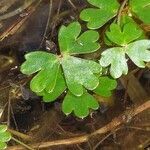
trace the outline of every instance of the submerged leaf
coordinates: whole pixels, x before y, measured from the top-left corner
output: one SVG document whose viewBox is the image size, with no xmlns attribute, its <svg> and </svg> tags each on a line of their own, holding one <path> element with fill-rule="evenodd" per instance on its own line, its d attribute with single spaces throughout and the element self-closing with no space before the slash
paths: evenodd
<svg viewBox="0 0 150 150">
<path fill-rule="evenodd" d="M 66 27 L 66 26 L 62 26 L 59 32 L 59 44 L 61 53 L 76 54 L 80 54 L 89 53 L 97 51 L 100 47 L 100 45 L 96 42 L 99 38 L 99 36 L 98 32 L 91 30 L 89 30 L 80 35 L 81 29 L 81 25 L 77 22 L 73 22 Z"/>
<path fill-rule="evenodd" d="M 129 2 L 130 8 L 131 6 L 131 11 L 141 20 L 146 24 L 150 24 L 150 14 L 149 16 L 150 12 L 150 0 L 130 0 Z"/>
<path fill-rule="evenodd" d="M 101 66 L 106 67 L 110 65 L 110 73 L 114 78 L 118 78 L 123 74 L 127 74 L 128 70 L 127 61 L 125 57 L 125 54 L 127 54 L 130 58 L 138 67 L 143 68 L 145 67 L 145 62 L 149 62 L 150 60 L 150 50 L 149 52 L 150 46 L 150 40 L 140 40 L 129 44 L 124 47 L 118 47 L 110 48 L 103 52 L 100 61 Z"/>
<path fill-rule="evenodd" d="M 83 93 L 83 87 L 82 87 L 83 85 L 86 89 L 91 90 L 95 89 L 98 86 L 99 82 L 98 77 L 95 77 L 97 76 L 93 74 L 99 73 L 101 72 L 101 68 L 99 64 L 95 62 L 90 60 L 86 60 L 79 58 L 78 58 L 71 56 L 65 56 L 62 61 L 62 65 L 68 88 L 73 94 L 77 96 L 81 96 Z"/>
<path fill-rule="evenodd" d="M 111 91 L 115 89 L 117 87 L 117 83 L 115 79 L 112 79 L 106 76 L 102 76 L 104 77 L 99 77 L 99 85 L 98 86 L 93 92 L 101 96 L 106 97 L 110 97 L 111 95 Z"/>
<path fill-rule="evenodd" d="M 67 115 L 69 115 L 73 110 L 74 112 L 74 114 L 78 117 L 83 119 L 84 118 L 88 116 L 89 114 L 89 110 L 90 108 L 95 110 L 99 108 L 99 104 L 98 103 L 93 96 L 88 93 L 85 90 L 83 94 L 83 95 L 78 97 L 76 96 L 75 96 L 69 92 L 68 93 L 65 98 L 62 105 L 62 111 Z"/>
<path fill-rule="evenodd" d="M 89 8 L 85 9 L 81 12 L 80 17 L 81 19 L 88 22 L 87 27 L 91 29 L 96 29 L 101 27 L 117 14 L 117 13 L 119 6 L 119 2 L 118 4 L 117 0 L 88 0 L 88 2 L 92 5 L 96 7 L 97 8 Z"/>
</svg>

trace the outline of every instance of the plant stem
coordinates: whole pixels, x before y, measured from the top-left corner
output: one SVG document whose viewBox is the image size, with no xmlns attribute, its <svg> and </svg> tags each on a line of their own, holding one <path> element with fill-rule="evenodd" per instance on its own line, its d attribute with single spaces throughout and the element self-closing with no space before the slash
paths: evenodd
<svg viewBox="0 0 150 150">
<path fill-rule="evenodd" d="M 13 137 L 11 139 L 15 141 L 16 142 L 29 150 L 36 150 L 32 148 L 19 140 Z"/>
<path fill-rule="evenodd" d="M 129 0 L 124 0 L 120 7 L 119 11 L 118 11 L 117 24 L 120 25 L 121 15 L 122 12 L 125 6 L 128 1 Z"/>
<path fill-rule="evenodd" d="M 45 29 L 42 40 L 40 44 L 39 48 L 41 48 L 44 41 L 46 37 L 47 32 L 49 25 L 51 17 L 52 11 L 53 1 L 51 0 L 49 0 L 49 9 L 47 21 Z"/>
<path fill-rule="evenodd" d="M 63 139 L 51 141 L 40 143 L 33 144 L 32 147 L 41 149 L 48 148 L 54 146 L 66 145 L 79 144 L 84 143 L 89 141 L 92 137 L 100 135 L 105 134 L 112 131 L 113 130 L 115 130 L 121 126 L 121 125 L 126 123 L 127 121 L 126 117 L 127 119 L 129 114 L 131 119 L 132 118 L 146 110 L 150 108 L 150 100 L 147 100 L 146 102 L 138 106 L 137 107 L 126 111 L 122 114 L 117 117 L 114 118 L 111 122 L 99 129 L 90 134 L 88 134 L 71 138 L 65 139 Z M 24 150 L 22 146 L 11 146 L 13 147 L 8 147 L 8 150 Z M 31 150 L 33 150 L 32 148 Z"/>
<path fill-rule="evenodd" d="M 12 129 L 8 129 L 8 130 L 11 134 L 16 136 L 26 141 L 30 141 L 31 139 L 31 137 L 30 136 L 17 131 Z"/>
</svg>

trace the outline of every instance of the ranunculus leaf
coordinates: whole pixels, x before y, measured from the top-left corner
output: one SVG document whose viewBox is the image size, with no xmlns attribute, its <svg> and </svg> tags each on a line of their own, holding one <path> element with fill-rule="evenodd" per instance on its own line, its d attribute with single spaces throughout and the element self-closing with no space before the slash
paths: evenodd
<svg viewBox="0 0 150 150">
<path fill-rule="evenodd" d="M 88 8 L 83 10 L 80 15 L 80 18 L 85 21 L 88 22 L 87 25 L 88 28 L 91 29 L 97 29 L 101 27 L 116 15 L 118 11 L 119 6 L 119 2 L 118 4 L 117 0 L 86 0 L 92 5 L 96 7 L 94 8 Z"/>
<path fill-rule="evenodd" d="M 101 66 L 106 67 L 110 65 L 110 73 L 114 78 L 118 78 L 123 74 L 127 74 L 128 72 L 127 60 L 125 57 L 126 53 L 128 55 L 130 59 L 134 62 L 134 64 L 141 68 L 144 68 L 145 66 L 145 62 L 149 62 L 150 60 L 150 40 L 140 40 L 131 43 L 123 47 L 118 47 L 110 48 L 106 50 L 102 53 L 102 58 L 101 56 L 100 62 Z"/>
<path fill-rule="evenodd" d="M 63 102 L 62 107 L 62 111 L 67 115 L 68 115 L 72 112 L 74 112 L 74 114 L 78 117 L 83 119 L 84 118 L 88 116 L 89 114 L 89 109 L 92 109 L 97 110 L 99 107 L 99 105 L 96 99 L 91 95 L 85 91 L 84 91 L 83 95 L 78 97 L 74 95 L 70 92 L 68 92 Z"/>
</svg>

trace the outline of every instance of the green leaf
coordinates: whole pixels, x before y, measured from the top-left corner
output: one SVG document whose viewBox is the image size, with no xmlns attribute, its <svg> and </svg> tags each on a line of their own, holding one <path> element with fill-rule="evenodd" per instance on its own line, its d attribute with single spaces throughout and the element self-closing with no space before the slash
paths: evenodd
<svg viewBox="0 0 150 150">
<path fill-rule="evenodd" d="M 7 126 L 5 125 L 0 125 L 0 150 L 3 150 L 7 148 L 7 144 L 4 142 L 8 142 L 11 138 L 11 134 L 7 131 Z"/>
<path fill-rule="evenodd" d="M 131 22 L 126 22 L 122 25 L 124 26 L 122 27 L 119 25 L 115 23 L 112 23 L 110 26 L 110 30 L 106 32 L 106 35 L 109 40 L 114 43 L 121 46 L 124 46 L 137 39 L 142 36 L 142 32 L 143 33 L 141 29 L 140 30 L 138 26 L 137 28 L 137 26 L 134 22 L 130 21 Z"/>
<path fill-rule="evenodd" d="M 130 0 L 129 2 L 130 8 L 131 6 L 131 11 L 142 21 L 146 24 L 150 24 L 150 14 L 149 16 L 150 12 L 150 0 Z"/>
<path fill-rule="evenodd" d="M 37 93 L 42 91 L 45 90 L 49 93 L 54 89 L 56 83 L 57 75 L 60 65 L 56 56 L 52 54 L 40 51 L 36 52 L 33 52 L 25 55 L 26 60 L 21 67 L 21 72 L 28 75 L 35 73 L 39 71 L 39 73 L 31 80 L 30 87 L 33 90 L 31 91 L 37 92 Z"/>
<path fill-rule="evenodd" d="M 0 141 L 3 142 L 8 142 L 11 138 L 11 134 L 9 132 L 5 131 L 4 133 L 0 133 Z"/>
<path fill-rule="evenodd" d="M 100 63 L 102 67 L 106 67 L 110 65 L 110 73 L 114 78 L 118 78 L 123 74 L 127 74 L 128 72 L 127 59 L 126 61 L 125 54 L 127 54 L 130 58 L 138 67 L 143 68 L 145 67 L 145 63 L 143 62 L 149 62 L 150 60 L 150 50 L 149 52 L 150 46 L 150 40 L 140 40 L 129 44 L 124 47 L 118 47 L 110 48 L 106 50 L 101 54 L 102 56 L 100 60 Z"/>
<path fill-rule="evenodd" d="M 21 72 L 27 75 L 30 75 L 39 71 L 43 69 L 43 66 L 45 69 L 48 65 L 52 66 L 56 59 L 56 56 L 52 54 L 41 51 L 35 51 L 37 52 L 32 52 L 25 55 L 25 59 L 28 60 L 22 64 L 21 67 Z"/>
<path fill-rule="evenodd" d="M 65 98 L 62 105 L 62 111 L 67 115 L 69 115 L 73 110 L 74 112 L 74 113 L 77 117 L 82 118 L 87 117 L 89 114 L 89 110 L 90 108 L 96 110 L 99 108 L 99 104 L 98 103 L 93 96 L 92 96 L 85 91 L 84 90 L 84 94 L 83 95 L 79 97 L 75 96 L 69 92 L 68 93 Z"/>
<path fill-rule="evenodd" d="M 42 96 L 45 102 L 51 102 L 55 100 L 63 93 L 67 87 L 71 93 L 78 97 L 84 94 L 85 88 L 89 90 L 93 90 L 98 86 L 99 82 L 98 76 L 102 70 L 101 66 L 97 63 L 91 60 L 87 60 L 78 58 L 71 55 L 78 54 L 82 54 L 94 52 L 99 49 L 100 45 L 97 42 L 99 36 L 98 32 L 89 30 L 80 35 L 81 31 L 81 27 L 78 22 L 74 22 L 66 26 L 62 26 L 59 32 L 59 36 L 58 38 L 60 50 L 60 54 L 59 56 L 44 52 L 40 51 L 30 53 L 25 56 L 26 60 L 21 67 L 21 71 L 25 74 L 30 75 L 34 73 L 37 73 L 33 78 L 30 83 L 30 87 L 33 92 L 37 93 L 37 95 Z M 86 96 L 87 98 L 87 93 Z"/>
<path fill-rule="evenodd" d="M 113 79 L 106 76 L 102 76 L 104 77 L 100 77 L 99 80 L 99 85 L 93 92 L 101 96 L 106 97 L 110 97 L 111 95 L 111 91 L 115 89 L 117 87 L 117 83 L 116 80 Z"/>
<path fill-rule="evenodd" d="M 101 69 L 101 68 L 98 64 L 93 61 L 87 61 L 83 59 L 77 58 L 71 56 L 69 55 L 87 53 L 96 51 L 100 46 L 99 45 L 96 41 L 98 40 L 99 36 L 98 32 L 94 31 L 90 31 L 90 30 L 85 32 L 79 36 L 79 35 L 81 31 L 81 27 L 79 23 L 77 22 L 73 22 L 66 27 L 62 26 L 59 33 L 59 42 L 61 54 L 62 55 L 58 56 L 48 53 L 39 51 L 30 53 L 25 56 L 26 60 L 21 67 L 21 71 L 25 74 L 29 75 L 34 73 L 38 74 L 31 80 L 30 87 L 33 91 L 45 97 L 44 100 L 48 100 L 49 96 L 52 96 L 52 100 L 58 96 L 60 92 L 64 89 L 64 83 L 63 85 L 63 89 L 62 87 L 58 90 L 55 89 L 59 87 L 57 86 L 56 88 L 56 84 L 58 73 L 58 71 L 60 67 L 60 63 L 62 65 L 65 76 L 69 90 L 74 94 L 79 96 L 83 94 L 83 89 L 82 85 L 83 85 L 88 89 L 95 89 L 98 84 L 98 79 L 99 78 L 95 77 L 94 73 L 100 73 Z M 81 73 L 81 77 L 82 75 L 81 81 L 79 81 L 78 77 Z M 83 69 L 83 72 L 80 70 Z M 72 74 L 70 77 L 70 73 Z M 53 96 L 50 94 L 54 94 Z M 95 67 L 95 69 L 92 68 Z"/>
<path fill-rule="evenodd" d="M 110 65 L 111 65 L 110 69 L 110 73 L 112 77 L 117 78 L 118 78 L 123 74 L 125 74 L 125 76 L 128 72 L 128 67 L 126 62 L 128 61 L 126 59 L 125 56 L 124 48 L 122 47 L 113 47 L 115 48 L 110 48 L 104 51 L 101 55 L 102 56 L 100 60 L 100 64 L 102 67 L 106 67 Z"/>
<path fill-rule="evenodd" d="M 117 0 L 88 0 L 88 2 L 92 5 L 96 7 L 97 8 L 88 8 L 83 10 L 80 15 L 80 18 L 85 21 L 89 23 L 87 25 L 89 29 L 97 29 L 101 27 L 117 14 L 117 13 L 119 6 L 119 2 L 118 4 Z"/>
<path fill-rule="evenodd" d="M 7 148 L 7 144 L 5 142 L 1 142 L 0 140 L 0 150 L 3 150 Z"/>
<path fill-rule="evenodd" d="M 7 129 L 7 125 L 0 125 L 0 133 L 2 133 L 6 131 Z"/>
<path fill-rule="evenodd" d="M 30 87 L 32 90 L 32 91 L 36 92 L 40 92 L 44 90 L 45 89 L 48 93 L 52 92 L 54 88 L 56 83 L 57 75 L 60 65 L 58 62 L 56 63 L 52 63 L 54 64 L 50 66 L 49 64 L 46 68 L 42 68 L 44 69 L 42 70 L 31 80 Z"/>
<path fill-rule="evenodd" d="M 45 91 L 45 90 L 40 93 L 36 93 L 40 96 L 44 96 L 43 97 L 44 102 L 51 102 L 55 100 L 63 93 L 66 88 L 66 84 L 64 78 L 62 74 L 61 70 L 60 68 L 58 73 L 55 87 L 52 92 L 49 93 Z"/>
<path fill-rule="evenodd" d="M 100 47 L 100 45 L 96 42 L 99 38 L 99 36 L 98 32 L 91 30 L 89 30 L 80 35 L 81 29 L 81 25 L 77 22 L 73 22 L 66 27 L 66 26 L 62 26 L 59 32 L 59 45 L 61 53 L 76 54 L 80 54 L 89 53 L 97 51 Z"/>
<path fill-rule="evenodd" d="M 68 88 L 73 94 L 77 96 L 81 96 L 83 93 L 83 85 L 86 89 L 91 90 L 95 89 L 98 86 L 99 82 L 98 77 L 95 77 L 97 76 L 93 74 L 100 73 L 102 69 L 99 64 L 95 62 L 90 60 L 86 60 L 79 58 L 78 58 L 71 56 L 64 56 L 63 60 L 62 61 L 62 65 Z"/>
<path fill-rule="evenodd" d="M 143 68 L 145 67 L 145 63 L 143 62 L 150 62 L 150 40 L 139 40 L 141 41 L 137 41 L 128 45 L 126 52 L 127 54 L 134 63 L 134 65 L 135 63 L 138 67 Z"/>
</svg>

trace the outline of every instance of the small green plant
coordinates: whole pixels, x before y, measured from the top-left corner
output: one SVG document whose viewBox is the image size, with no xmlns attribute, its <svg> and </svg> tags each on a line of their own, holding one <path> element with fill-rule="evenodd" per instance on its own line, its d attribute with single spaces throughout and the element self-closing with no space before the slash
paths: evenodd
<svg viewBox="0 0 150 150">
<path fill-rule="evenodd" d="M 119 14 L 120 19 L 117 20 L 117 13 L 120 8 L 120 6 L 117 0 L 88 0 L 88 2 L 96 8 L 87 8 L 81 11 L 80 17 L 82 20 L 88 22 L 87 26 L 90 30 L 82 32 L 80 22 L 75 22 L 71 23 L 67 26 L 62 26 L 59 31 L 58 38 L 60 55 L 56 55 L 42 51 L 37 51 L 26 54 L 25 57 L 26 61 L 21 65 L 21 72 L 27 75 L 36 74 L 30 82 L 30 87 L 33 92 L 42 97 L 45 102 L 50 102 L 54 101 L 66 90 L 66 95 L 62 103 L 62 111 L 67 115 L 73 112 L 78 117 L 83 118 L 89 115 L 89 109 L 93 109 L 95 110 L 99 108 L 99 102 L 92 96 L 94 92 L 100 96 L 107 97 L 111 96 L 111 91 L 115 89 L 117 85 L 116 78 L 119 78 L 122 74 L 126 75 L 128 72 L 128 59 L 132 60 L 134 64 L 141 68 L 146 66 L 145 62 L 150 62 L 150 40 L 146 39 L 144 32 L 134 20 L 131 16 L 132 11 L 144 22 L 141 16 L 145 15 L 145 6 L 142 15 L 138 15 L 139 5 L 133 0 L 129 0 L 129 12 Z M 114 17 L 111 24 L 108 24 L 103 38 L 106 46 L 110 46 L 102 52 L 100 51 L 99 36 L 98 32 L 90 29 L 98 29 L 107 23 Z M 82 59 L 84 54 L 96 52 L 97 50 L 101 55 L 99 62 L 96 60 Z M 109 69 L 110 73 L 104 74 L 103 68 Z M 140 7 L 150 4 L 145 1 L 141 1 L 142 5 Z"/>
<path fill-rule="evenodd" d="M 81 30 L 81 26 L 78 22 L 74 22 L 67 26 L 62 26 L 59 32 L 59 36 L 58 36 L 60 51 L 60 55 L 56 55 L 40 51 L 30 53 L 25 56 L 26 61 L 21 67 L 21 71 L 25 74 L 30 75 L 34 73 L 39 72 L 32 80 L 30 86 L 32 90 L 40 96 L 43 96 L 44 102 L 51 102 L 55 100 L 59 96 L 63 93 L 66 88 L 69 90 L 65 98 L 63 103 L 62 110 L 67 114 L 71 113 L 73 110 L 77 116 L 82 118 L 86 117 L 89 113 L 89 108 L 98 109 L 99 105 L 97 101 L 89 94 L 88 94 L 87 90 L 93 90 L 97 88 L 99 84 L 100 76 L 102 71 L 102 67 L 96 62 L 91 60 L 85 60 L 74 56 L 80 54 L 91 53 L 97 51 L 100 47 L 97 41 L 99 38 L 98 32 L 91 30 L 89 30 L 80 35 Z M 84 105 L 86 107 L 83 109 Z M 73 100 L 76 99 L 76 101 Z"/>
<path fill-rule="evenodd" d="M 144 33 L 143 32 L 132 19 L 127 16 L 122 16 L 122 19 L 120 25 L 116 24 L 118 23 L 113 23 L 110 25 L 110 29 L 106 31 L 106 36 L 108 40 L 116 46 L 105 50 L 101 55 L 102 55 L 100 62 L 101 66 L 106 67 L 110 65 L 110 73 L 114 78 L 118 78 L 123 74 L 125 74 L 125 76 L 128 72 L 128 67 L 127 63 L 128 59 L 127 60 L 126 55 L 128 55 L 130 59 L 134 62 L 134 64 L 141 68 L 144 68 L 145 66 L 144 60 L 145 62 L 149 62 L 150 60 L 150 53 L 149 48 L 150 50 L 150 41 L 145 39 L 140 39 L 142 38 Z M 136 41 L 134 40 L 139 39 Z"/>
<path fill-rule="evenodd" d="M 0 125 L 0 150 L 3 150 L 7 148 L 7 146 L 6 142 L 10 141 L 11 137 L 11 135 L 7 130 L 7 126 L 5 125 Z"/>
</svg>

